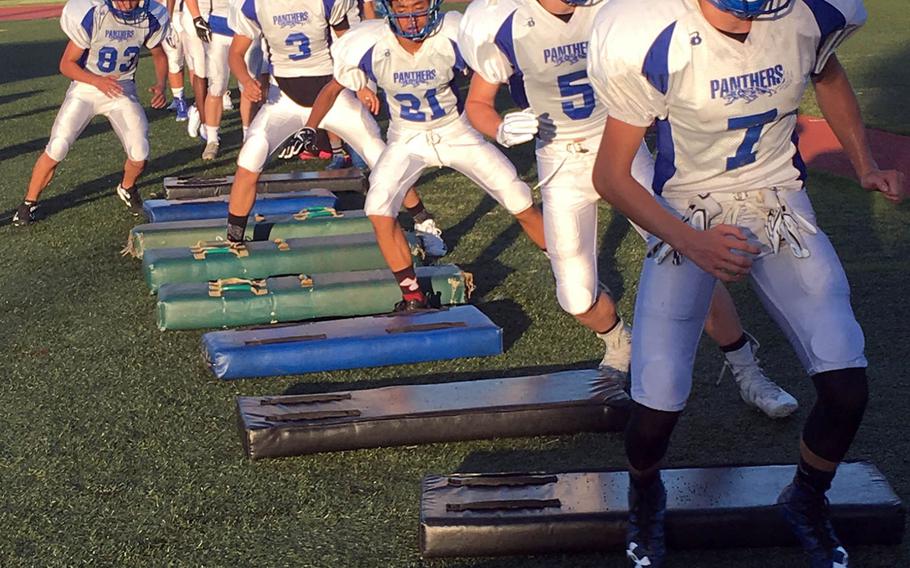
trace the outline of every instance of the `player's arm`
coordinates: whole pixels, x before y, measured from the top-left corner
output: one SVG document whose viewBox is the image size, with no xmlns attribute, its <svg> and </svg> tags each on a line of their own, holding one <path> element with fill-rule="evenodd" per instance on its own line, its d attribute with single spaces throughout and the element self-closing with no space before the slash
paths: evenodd
<svg viewBox="0 0 910 568">
<path fill-rule="evenodd" d="M 364 20 L 377 18 L 375 7 L 373 0 L 364 0 L 363 5 L 362 15 Z"/>
<path fill-rule="evenodd" d="M 156 82 L 153 86 L 148 89 L 152 95 L 151 102 L 151 106 L 157 109 L 164 108 L 166 103 L 165 94 L 165 84 L 168 72 L 168 63 L 166 54 L 160 44 L 149 49 L 155 70 Z"/>
<path fill-rule="evenodd" d="M 253 102 L 257 102 L 261 100 L 262 94 L 259 81 L 254 77 L 250 75 L 244 58 L 253 41 L 250 37 L 235 32 L 229 50 L 229 56 L 228 61 L 231 72 L 242 86 L 242 96 Z"/>
<path fill-rule="evenodd" d="M 845 71 L 836 56 L 832 54 L 820 73 L 812 76 L 818 103 L 822 112 L 842 146 L 856 173 L 864 189 L 881 191 L 888 200 L 897 203 L 906 197 L 905 181 L 902 172 L 895 170 L 880 170 L 873 156 L 868 142 L 857 99 Z"/>
<path fill-rule="evenodd" d="M 167 0 L 166 4 L 166 8 L 169 15 L 170 16 L 172 17 L 176 3 L 176 0 Z"/>
<path fill-rule="evenodd" d="M 86 50 L 81 47 L 72 41 L 69 41 L 60 60 L 59 69 L 62 75 L 72 80 L 89 84 L 95 87 L 109 97 L 115 97 L 121 95 L 123 91 L 118 81 L 116 76 L 100 76 L 85 70 L 79 63 L 83 55 Z"/>
<path fill-rule="evenodd" d="M 527 110 L 507 113 L 501 118 L 495 107 L 495 99 L 500 85 L 490 82 L 483 78 L 480 73 L 475 72 L 471 80 L 468 96 L 465 104 L 465 108 L 469 121 L 478 131 L 495 140 L 504 147 L 509 147 L 532 140 L 539 130 L 539 120 L 531 111 Z"/>
<path fill-rule="evenodd" d="M 649 232 L 659 237 L 702 268 L 723 281 L 739 281 L 749 270 L 753 260 L 730 250 L 735 249 L 752 254 L 758 254 L 758 249 L 748 244 L 745 235 L 737 228 L 725 225 L 715 227 L 708 231 L 698 231 L 684 223 L 661 206 L 648 191 L 631 176 L 632 162 L 642 142 L 646 128 L 632 125 L 609 116 L 592 174 L 593 183 L 598 194 L 630 219 Z"/>
<path fill-rule="evenodd" d="M 331 109 L 337 98 L 345 88 L 337 80 L 333 79 L 323 87 L 317 97 L 313 104 L 306 126 L 314 130 L 318 128 L 325 116 Z"/>
</svg>

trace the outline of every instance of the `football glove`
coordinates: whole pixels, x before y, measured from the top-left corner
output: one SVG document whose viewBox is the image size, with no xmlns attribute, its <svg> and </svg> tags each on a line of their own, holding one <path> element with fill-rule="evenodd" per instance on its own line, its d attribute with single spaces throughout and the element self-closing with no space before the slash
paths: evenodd
<svg viewBox="0 0 910 568">
<path fill-rule="evenodd" d="M 538 118 L 528 109 L 522 111 L 507 113 L 504 117 L 497 130 L 496 136 L 496 140 L 502 147 L 508 147 L 527 142 L 533 139 L 538 130 L 539 126 Z"/>
<path fill-rule="evenodd" d="M 316 156 L 319 156 L 319 148 L 317 144 L 317 130 L 309 127 L 304 127 L 290 138 L 277 157 L 285 160 L 292 159 L 297 156 L 304 150 Z"/>
<path fill-rule="evenodd" d="M 700 231 L 705 231 L 710 228 L 712 219 L 722 214 L 722 209 L 719 203 L 707 194 L 699 194 L 691 199 L 687 210 L 682 219 L 683 222 Z M 648 251 L 647 256 L 654 259 L 659 264 L 665 260 L 668 256 L 672 255 L 672 264 L 680 265 L 683 259 L 682 255 L 667 242 L 660 240 Z"/>
<path fill-rule="evenodd" d="M 194 26 L 197 36 L 205 43 L 209 43 L 211 40 L 211 29 L 208 23 L 204 18 L 200 16 L 193 19 Z"/>
<path fill-rule="evenodd" d="M 785 241 L 789 246 L 793 255 L 797 258 L 806 258 L 810 256 L 810 252 L 803 242 L 802 232 L 817 234 L 817 228 L 797 212 L 791 210 L 781 202 L 781 207 L 769 212 L 765 229 L 774 253 L 778 253 L 781 241 Z"/>
</svg>

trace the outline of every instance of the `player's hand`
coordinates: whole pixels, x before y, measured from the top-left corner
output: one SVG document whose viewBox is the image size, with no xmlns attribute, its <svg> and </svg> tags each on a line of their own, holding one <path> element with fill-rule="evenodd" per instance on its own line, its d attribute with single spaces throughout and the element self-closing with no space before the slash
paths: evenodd
<svg viewBox="0 0 910 568">
<path fill-rule="evenodd" d="M 94 86 L 108 97 L 113 98 L 123 94 L 123 89 L 117 79 L 117 76 L 98 76 L 93 83 Z"/>
<path fill-rule="evenodd" d="M 872 191 L 878 191 L 882 193 L 886 199 L 894 203 L 899 203 L 906 198 L 907 190 L 905 184 L 905 176 L 901 171 L 895 170 L 883 170 L 875 169 L 868 172 L 861 177 L 860 183 L 863 188 Z"/>
<path fill-rule="evenodd" d="M 746 255 L 755 255 L 760 252 L 759 248 L 748 243 L 747 237 L 738 227 L 722 224 L 705 231 L 691 230 L 688 238 L 679 249 L 682 254 L 708 273 L 725 282 L 733 282 L 741 280 L 748 274 L 752 265 L 752 258 Z"/>
<path fill-rule="evenodd" d="M 160 84 L 156 84 L 148 88 L 148 92 L 152 94 L 151 100 L 151 104 L 152 108 L 159 109 L 164 108 L 166 104 L 166 99 L 164 93 L 165 89 L 164 85 Z"/>
<path fill-rule="evenodd" d="M 193 19 L 194 26 L 197 36 L 205 43 L 209 43 L 211 40 L 211 36 L 212 34 L 211 29 L 207 21 L 202 17 L 200 16 Z"/>
<path fill-rule="evenodd" d="M 357 92 L 357 97 L 360 101 L 372 114 L 377 115 L 380 109 L 380 102 L 377 94 L 368 87 L 364 87 Z"/>
<path fill-rule="evenodd" d="M 522 111 L 507 113 L 504 117 L 497 130 L 496 141 L 504 147 L 508 147 L 527 142 L 533 139 L 538 130 L 538 119 L 534 113 L 528 109 Z"/>
<path fill-rule="evenodd" d="M 263 96 L 260 82 L 248 75 L 242 82 L 241 96 L 254 103 L 261 101 Z"/>
</svg>

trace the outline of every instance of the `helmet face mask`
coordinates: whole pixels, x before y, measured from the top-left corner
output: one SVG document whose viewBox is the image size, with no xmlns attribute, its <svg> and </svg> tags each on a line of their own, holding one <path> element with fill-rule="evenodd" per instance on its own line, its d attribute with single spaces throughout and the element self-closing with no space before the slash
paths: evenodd
<svg viewBox="0 0 910 568">
<path fill-rule="evenodd" d="M 376 7 L 379 15 L 386 18 L 393 32 L 397 36 L 416 41 L 421 41 L 432 35 L 438 28 L 442 20 L 442 15 L 440 11 L 442 0 L 416 0 L 409 2 L 408 6 L 402 7 L 401 0 L 377 0 Z M 405 8 L 414 7 L 409 11 Z"/>
<path fill-rule="evenodd" d="M 792 4 L 792 0 L 708 0 L 713 6 L 738 18 L 751 20 L 760 19 L 774 19 L 787 10 L 789 10 Z"/>
<path fill-rule="evenodd" d="M 142 23 L 148 16 L 148 10 L 149 4 L 148 0 L 105 0 L 106 6 L 115 19 L 120 23 L 130 25 L 134 25 Z"/>
<path fill-rule="evenodd" d="M 562 2 L 568 5 L 578 7 L 592 6 L 598 4 L 604 0 L 562 0 Z"/>
</svg>

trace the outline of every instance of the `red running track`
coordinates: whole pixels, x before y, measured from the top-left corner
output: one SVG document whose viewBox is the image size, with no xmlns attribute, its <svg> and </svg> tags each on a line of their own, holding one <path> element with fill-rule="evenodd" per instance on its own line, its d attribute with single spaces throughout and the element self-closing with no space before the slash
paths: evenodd
<svg viewBox="0 0 910 568">
<path fill-rule="evenodd" d="M 33 4 L 29 5 L 6 7 L 0 7 L 0 21 L 27 20 L 42 19 L 59 18 L 63 8 L 63 4 Z"/>
</svg>

